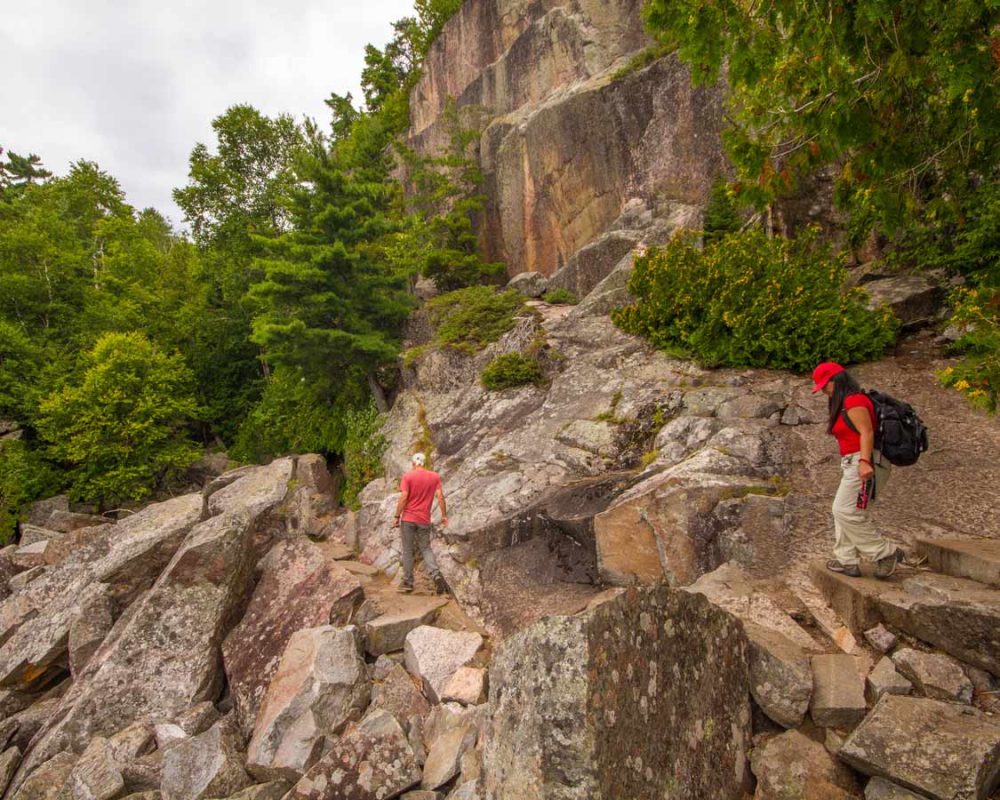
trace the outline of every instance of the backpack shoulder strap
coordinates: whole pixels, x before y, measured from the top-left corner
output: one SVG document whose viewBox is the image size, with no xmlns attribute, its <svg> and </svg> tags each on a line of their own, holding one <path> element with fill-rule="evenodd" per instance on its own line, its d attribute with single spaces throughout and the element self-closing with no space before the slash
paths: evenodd
<svg viewBox="0 0 1000 800">
<path fill-rule="evenodd" d="M 842 418 L 847 426 L 855 433 L 860 435 L 860 432 L 849 416 L 847 408 L 846 407 L 841 410 Z M 862 394 L 871 400 L 874 408 L 874 401 L 871 395 L 868 391 L 863 390 L 854 394 Z M 852 394 L 847 396 L 853 396 Z"/>
</svg>

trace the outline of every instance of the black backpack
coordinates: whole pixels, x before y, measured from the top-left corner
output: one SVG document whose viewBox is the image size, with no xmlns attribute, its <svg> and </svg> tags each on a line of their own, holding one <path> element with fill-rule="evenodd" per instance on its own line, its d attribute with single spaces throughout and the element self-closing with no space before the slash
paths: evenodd
<svg viewBox="0 0 1000 800">
<path fill-rule="evenodd" d="M 871 401 L 875 410 L 875 426 L 874 447 L 894 466 L 908 466 L 916 463 L 919 457 L 929 447 L 928 429 L 911 406 L 888 395 L 874 390 L 867 390 L 863 392 Z M 853 431 L 858 432 L 856 427 L 850 419 L 845 409 L 842 413 L 845 422 Z"/>
</svg>

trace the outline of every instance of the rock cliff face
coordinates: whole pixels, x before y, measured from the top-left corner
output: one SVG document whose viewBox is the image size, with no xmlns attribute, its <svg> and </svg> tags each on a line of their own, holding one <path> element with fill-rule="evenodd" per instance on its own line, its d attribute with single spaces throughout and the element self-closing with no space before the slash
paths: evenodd
<svg viewBox="0 0 1000 800">
<path fill-rule="evenodd" d="M 724 163 L 719 139 L 722 92 L 717 88 L 693 89 L 686 69 L 673 57 L 663 58 L 644 70 L 629 70 L 629 61 L 651 43 L 643 31 L 639 0 L 469 0 L 447 25 L 427 56 L 423 76 L 411 95 L 411 144 L 420 152 L 433 152 L 448 140 L 441 116 L 450 98 L 483 128 L 478 155 L 484 172 L 487 206 L 481 224 L 481 245 L 488 258 L 507 262 L 510 275 L 529 270 L 551 275 L 565 265 L 572 256 L 613 228 L 628 203 L 640 203 L 659 217 L 668 218 L 678 206 L 699 208 Z M 601 277 L 609 273 L 617 259 L 607 259 Z"/>
</svg>

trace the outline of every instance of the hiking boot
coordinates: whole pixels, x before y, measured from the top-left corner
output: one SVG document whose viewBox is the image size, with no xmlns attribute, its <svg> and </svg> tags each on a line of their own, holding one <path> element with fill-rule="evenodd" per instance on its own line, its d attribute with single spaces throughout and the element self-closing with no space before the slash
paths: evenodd
<svg viewBox="0 0 1000 800">
<path fill-rule="evenodd" d="M 874 574 L 876 578 L 885 579 L 891 576 L 894 572 L 898 563 L 903 562 L 904 554 L 901 548 L 896 548 L 893 553 L 876 561 L 875 571 Z"/>
<path fill-rule="evenodd" d="M 404 580 L 400 584 L 399 588 L 402 593 L 411 593 L 413 590 L 413 582 Z"/>
<path fill-rule="evenodd" d="M 826 568 L 831 571 L 855 578 L 861 577 L 861 572 L 858 565 L 856 564 L 845 565 L 836 560 L 831 560 L 826 563 Z"/>
<path fill-rule="evenodd" d="M 439 595 L 449 593 L 449 588 L 443 577 L 440 574 L 434 577 L 435 592 Z"/>
</svg>

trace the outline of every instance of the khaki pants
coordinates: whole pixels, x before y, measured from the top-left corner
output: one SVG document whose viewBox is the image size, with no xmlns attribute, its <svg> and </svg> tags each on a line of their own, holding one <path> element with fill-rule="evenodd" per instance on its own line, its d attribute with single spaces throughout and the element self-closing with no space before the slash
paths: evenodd
<svg viewBox="0 0 1000 800">
<path fill-rule="evenodd" d="M 857 565 L 860 558 L 876 561 L 895 552 L 896 546 L 876 531 L 873 513 L 874 507 L 889 478 L 889 463 L 879 464 L 880 456 L 876 451 L 871 459 L 875 462 L 875 480 L 876 484 L 875 499 L 870 500 L 866 509 L 858 509 L 856 505 L 857 495 L 862 486 L 858 473 L 859 452 L 843 457 L 841 462 L 842 478 L 832 506 L 835 529 L 834 557 L 843 565 Z"/>
</svg>

